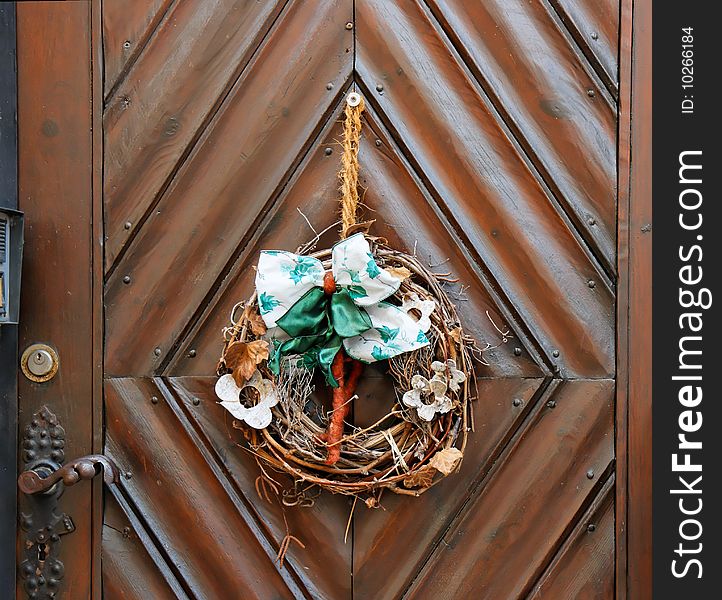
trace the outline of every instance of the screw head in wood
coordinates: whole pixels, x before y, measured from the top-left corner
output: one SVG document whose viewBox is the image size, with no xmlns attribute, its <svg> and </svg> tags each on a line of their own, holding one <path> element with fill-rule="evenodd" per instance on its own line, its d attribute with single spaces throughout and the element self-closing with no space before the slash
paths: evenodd
<svg viewBox="0 0 722 600">
<path fill-rule="evenodd" d="M 131 282 L 131 277 L 128 275 L 127 275 L 123 277 L 123 283 L 127 285 L 128 284 Z"/>
<path fill-rule="evenodd" d="M 522 404 L 522 400 L 518 398 L 514 398 L 512 402 L 513 406 L 518 407 L 520 407 Z"/>
<path fill-rule="evenodd" d="M 329 82 L 328 84 L 327 82 L 326 89 L 329 90 L 329 91 L 333 89 L 333 83 Z"/>
<path fill-rule="evenodd" d="M 376 85 L 376 90 L 379 92 L 383 92 L 384 90 L 384 86 L 380 83 Z"/>
<path fill-rule="evenodd" d="M 591 38 L 594 40 L 597 40 L 598 38 L 599 37 L 597 32 L 595 31 L 594 30 L 591 34 Z"/>
<path fill-rule="evenodd" d="M 595 97 L 595 91 L 592 89 L 588 89 L 587 91 L 587 95 L 590 97 Z"/>
<path fill-rule="evenodd" d="M 552 356 L 556 358 L 560 356 L 560 351 L 555 349 L 552 353 Z"/>
<path fill-rule="evenodd" d="M 154 349 L 154 355 L 156 356 L 160 356 L 161 354 L 161 349 L 158 347 Z"/>
<path fill-rule="evenodd" d="M 586 473 L 586 477 L 591 480 L 592 479 L 594 478 L 595 474 L 593 469 L 589 469 Z"/>
<path fill-rule="evenodd" d="M 189 358 L 195 358 L 197 354 L 197 352 L 195 349 L 191 349 L 188 353 Z"/>
<path fill-rule="evenodd" d="M 594 289 L 596 285 L 596 282 L 593 280 L 589 280 L 587 283 L 588 287 Z"/>
<path fill-rule="evenodd" d="M 522 353 L 522 349 L 518 347 L 515 347 L 513 351 L 514 355 L 516 356 L 520 356 Z"/>
<path fill-rule="evenodd" d="M 587 530 L 589 532 L 593 532 L 597 529 L 596 528 L 595 524 L 591 523 L 589 525 L 588 523 Z"/>
<path fill-rule="evenodd" d="M 553 409 L 555 408 L 557 404 L 555 400 L 549 400 L 546 404 L 547 407 L 551 409 Z"/>
<path fill-rule="evenodd" d="M 130 230 L 132 226 L 131 221 L 130 223 L 129 221 L 124 223 L 124 227 L 126 230 Z"/>
<path fill-rule="evenodd" d="M 158 397 L 156 396 L 152 396 L 151 401 L 152 404 L 157 404 L 159 401 Z"/>
<path fill-rule="evenodd" d="M 326 147 L 324 151 L 324 152 L 326 156 L 330 156 L 332 154 L 333 150 L 331 147 Z"/>
<path fill-rule="evenodd" d="M 345 29 L 348 30 L 352 30 L 353 28 L 353 23 L 351 22 L 347 22 L 345 25 Z"/>
<path fill-rule="evenodd" d="M 192 404 L 195 406 L 198 406 L 200 403 L 200 399 L 196 397 L 195 396 L 192 400 Z"/>
</svg>

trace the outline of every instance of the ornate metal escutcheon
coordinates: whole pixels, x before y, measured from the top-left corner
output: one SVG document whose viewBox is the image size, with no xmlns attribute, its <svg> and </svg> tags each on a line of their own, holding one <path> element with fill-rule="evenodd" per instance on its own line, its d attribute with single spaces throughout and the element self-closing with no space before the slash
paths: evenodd
<svg viewBox="0 0 722 600">
<path fill-rule="evenodd" d="M 46 406 L 33 415 L 30 424 L 26 427 L 22 443 L 25 471 L 19 475 L 18 484 L 21 491 L 29 495 L 30 511 L 21 513 L 21 527 L 25 531 L 24 558 L 18 568 L 28 597 L 39 600 L 51 599 L 57 596 L 64 573 L 64 565 L 59 558 L 60 536 L 72 533 L 76 528 L 70 516 L 58 510 L 58 501 L 65 487 L 93 477 L 102 469 L 105 483 L 110 484 L 118 481 L 118 469 L 110 460 L 101 455 L 89 455 L 64 464 L 65 432 L 58 419 Z"/>
</svg>

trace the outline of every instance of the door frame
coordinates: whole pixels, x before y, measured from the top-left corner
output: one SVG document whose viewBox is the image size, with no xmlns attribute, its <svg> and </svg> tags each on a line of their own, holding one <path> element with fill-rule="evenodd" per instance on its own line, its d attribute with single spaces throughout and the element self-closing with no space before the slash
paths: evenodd
<svg viewBox="0 0 722 600">
<path fill-rule="evenodd" d="M 617 327 L 616 460 L 616 598 L 651 598 L 651 430 L 652 410 L 651 371 L 652 198 L 651 193 L 651 12 L 652 0 L 621 0 L 619 58 L 618 178 Z M 89 132 L 88 151 L 91 168 L 85 171 L 85 219 L 92 233 L 88 297 L 95 308 L 87 313 L 88 325 L 94 333 L 92 344 L 92 398 L 75 399 L 89 408 L 92 415 L 90 442 L 86 452 L 103 452 L 102 386 L 103 336 L 102 292 L 103 281 L 102 167 L 103 163 L 102 104 L 102 37 L 101 0 L 91 0 L 79 24 L 57 19 L 57 28 L 88 28 L 90 45 L 71 45 L 66 49 L 90 66 L 74 99 L 88 114 Z M 89 489 L 89 502 L 79 515 L 77 506 L 71 509 L 76 520 L 88 519 L 91 526 L 88 572 L 93 598 L 103 597 L 100 565 L 103 507 L 102 484 L 96 480 Z M 22 151 L 25 131 L 22 119 L 19 124 L 19 170 L 21 178 L 27 162 L 33 160 L 31 153 Z M 21 55 L 18 61 L 18 79 L 21 89 L 24 78 L 38 77 L 36 61 L 32 75 Z M 15 556 L 15 543 L 0 537 L 0 548 L 5 556 Z M 79 77 L 77 73 L 59 73 L 56 69 L 46 75 L 59 81 L 67 77 Z M 57 2 L 41 2 L 35 9 L 57 10 Z M 27 21 L 19 17 L 17 25 L 18 38 L 23 36 Z M 17 444 L 13 440 L 8 459 L 16 458 Z M 53 182 L 33 181 L 26 184 L 41 187 Z M 20 419 L 21 427 L 30 416 L 23 410 Z M 48 168 L 44 177 L 52 179 L 54 170 Z"/>
</svg>

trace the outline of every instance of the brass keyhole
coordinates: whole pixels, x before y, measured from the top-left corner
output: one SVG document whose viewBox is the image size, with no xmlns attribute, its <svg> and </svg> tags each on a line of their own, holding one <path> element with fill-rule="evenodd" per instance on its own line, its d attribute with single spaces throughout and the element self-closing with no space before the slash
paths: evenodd
<svg viewBox="0 0 722 600">
<path fill-rule="evenodd" d="M 55 350 L 47 344 L 33 344 L 26 349 L 21 358 L 21 368 L 25 376 L 31 380 L 40 383 L 47 381 L 53 378 L 57 372 L 58 368 L 58 356 Z"/>
</svg>

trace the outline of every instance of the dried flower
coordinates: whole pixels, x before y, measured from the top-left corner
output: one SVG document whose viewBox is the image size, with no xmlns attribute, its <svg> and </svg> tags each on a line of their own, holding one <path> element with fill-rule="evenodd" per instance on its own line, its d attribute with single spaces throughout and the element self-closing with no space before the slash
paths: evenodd
<svg viewBox="0 0 722 600">
<path fill-rule="evenodd" d="M 243 386 L 238 386 L 234 378 L 230 373 L 220 377 L 216 384 L 215 389 L 216 394 L 221 400 L 220 404 L 230 412 L 235 418 L 243 421 L 250 426 L 256 429 L 263 429 L 271 423 L 272 417 L 271 408 L 279 402 L 273 383 L 263 378 L 257 369 Z M 240 400 L 240 394 L 246 387 L 252 387 L 258 392 L 259 400 L 256 405 L 248 408 L 243 405 Z"/>
<path fill-rule="evenodd" d="M 448 359 L 445 363 L 438 361 L 434 361 L 431 366 L 432 370 L 436 373 L 434 377 L 438 377 L 442 379 L 447 383 L 450 390 L 457 392 L 461 389 L 459 383 L 463 383 L 467 378 L 465 373 L 457 369 L 456 361 L 452 359 Z"/>
<path fill-rule="evenodd" d="M 430 316 L 436 308 L 436 304 L 434 300 L 421 300 L 416 293 L 410 293 L 405 296 L 402 303 L 401 310 L 407 313 L 413 309 L 419 310 L 421 316 L 418 320 L 418 326 L 423 332 L 427 332 L 431 326 Z"/>
<path fill-rule="evenodd" d="M 451 399 L 445 396 L 447 389 L 447 385 L 445 381 L 435 376 L 430 380 L 418 374 L 411 379 L 412 389 L 403 394 L 403 401 L 405 405 L 412 408 L 416 408 L 418 416 L 425 421 L 431 421 L 437 413 L 444 414 L 450 411 L 453 405 Z"/>
</svg>

